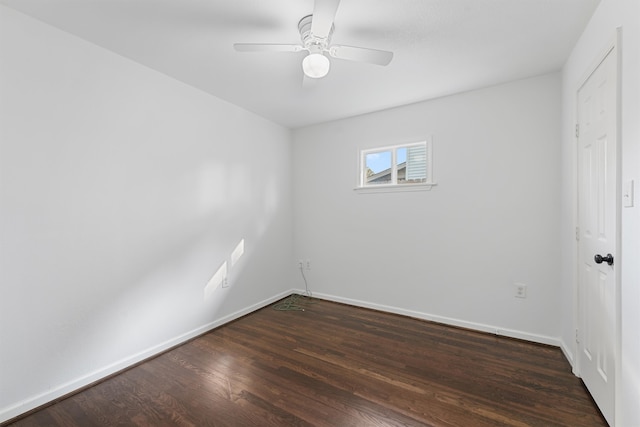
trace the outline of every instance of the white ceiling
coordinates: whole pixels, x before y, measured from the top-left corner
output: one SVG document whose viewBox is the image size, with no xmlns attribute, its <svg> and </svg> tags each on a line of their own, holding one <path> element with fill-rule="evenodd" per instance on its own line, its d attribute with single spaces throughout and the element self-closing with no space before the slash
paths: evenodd
<svg viewBox="0 0 640 427">
<path fill-rule="evenodd" d="M 281 124 L 292 128 L 351 116 L 541 74 L 560 69 L 600 0 L 342 0 L 336 15 L 333 43 L 394 51 L 394 58 L 388 67 L 332 59 L 330 75 L 304 87 L 301 61 L 305 53 L 238 53 L 233 48 L 233 42 L 299 44 L 298 21 L 313 11 L 313 0 L 0 0 L 1 3 Z"/>
</svg>

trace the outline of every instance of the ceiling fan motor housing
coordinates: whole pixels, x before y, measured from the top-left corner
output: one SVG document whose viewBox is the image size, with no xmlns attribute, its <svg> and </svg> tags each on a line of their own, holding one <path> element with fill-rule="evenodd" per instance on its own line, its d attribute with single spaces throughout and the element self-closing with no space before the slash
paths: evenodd
<svg viewBox="0 0 640 427">
<path fill-rule="evenodd" d="M 334 30 L 334 26 L 332 23 L 329 33 L 326 38 L 314 35 L 311 31 L 313 15 L 308 15 L 299 20 L 298 27 L 303 45 L 312 53 L 321 53 L 327 50 L 329 44 Z"/>
</svg>

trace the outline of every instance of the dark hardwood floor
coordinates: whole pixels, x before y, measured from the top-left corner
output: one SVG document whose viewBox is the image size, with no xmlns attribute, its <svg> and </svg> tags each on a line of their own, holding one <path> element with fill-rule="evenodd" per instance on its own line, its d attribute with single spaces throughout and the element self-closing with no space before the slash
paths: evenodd
<svg viewBox="0 0 640 427">
<path fill-rule="evenodd" d="M 278 311 L 268 307 L 246 316 L 15 422 L 14 426 L 315 426 L 546 426 L 602 426 L 606 424 L 579 379 L 572 375 L 569 365 L 559 349 L 320 300 L 312 300 L 303 311 Z"/>
</svg>

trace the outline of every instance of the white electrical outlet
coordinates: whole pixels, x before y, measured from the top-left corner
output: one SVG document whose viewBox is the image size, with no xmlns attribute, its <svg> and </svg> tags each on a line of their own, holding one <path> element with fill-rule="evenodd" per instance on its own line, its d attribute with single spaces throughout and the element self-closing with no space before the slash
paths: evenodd
<svg viewBox="0 0 640 427">
<path fill-rule="evenodd" d="M 304 268 L 304 262 L 301 258 L 298 262 L 298 266 L 300 269 Z"/>
<path fill-rule="evenodd" d="M 230 286 L 229 285 L 228 278 L 226 277 L 224 278 L 223 279 L 221 285 L 222 288 L 226 288 Z"/>
<path fill-rule="evenodd" d="M 527 296 L 527 288 L 526 284 L 519 283 L 515 283 L 515 295 L 513 295 L 517 298 L 526 298 Z"/>
<path fill-rule="evenodd" d="M 307 259 L 306 262 L 306 269 L 309 270 L 311 269 L 311 264 L 310 259 Z"/>
</svg>

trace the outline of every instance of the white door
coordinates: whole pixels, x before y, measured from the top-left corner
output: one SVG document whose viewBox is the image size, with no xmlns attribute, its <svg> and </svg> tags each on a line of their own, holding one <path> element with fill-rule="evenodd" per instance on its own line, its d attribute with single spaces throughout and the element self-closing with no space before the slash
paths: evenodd
<svg viewBox="0 0 640 427">
<path fill-rule="evenodd" d="M 578 247 L 578 305 L 579 309 L 578 352 L 578 365 L 580 375 L 609 424 L 614 425 L 615 358 L 617 317 L 616 310 L 616 275 L 618 270 L 617 243 L 617 58 L 616 48 L 612 48 L 578 91 L 578 215 L 579 236 Z"/>
</svg>

